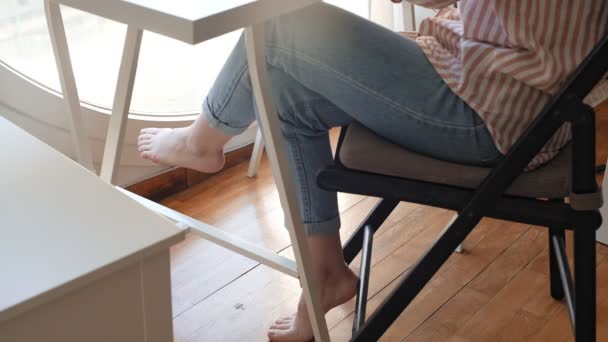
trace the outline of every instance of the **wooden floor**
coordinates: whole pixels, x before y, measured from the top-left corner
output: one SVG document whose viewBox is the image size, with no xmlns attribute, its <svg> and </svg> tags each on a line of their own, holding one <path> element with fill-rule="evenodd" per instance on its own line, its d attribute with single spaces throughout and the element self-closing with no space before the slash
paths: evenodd
<svg viewBox="0 0 608 342">
<path fill-rule="evenodd" d="M 547 235 L 543 228 L 485 218 L 464 243 L 465 253 L 453 255 L 423 291 L 383 337 L 383 341 L 552 341 L 573 341 L 565 305 L 552 299 L 548 292 Z M 175 341 L 265 341 L 265 329 L 276 317 L 293 312 L 300 291 L 298 281 L 198 238 L 190 235 L 186 241 L 172 249 L 172 281 Z M 283 255 L 291 255 L 289 239 L 283 224 L 283 216 L 267 161 L 263 161 L 258 179 L 246 178 L 247 164 L 239 164 L 188 190 L 165 200 L 165 205 L 266 247 Z M 402 203 L 375 236 L 368 311 L 372 311 L 404 275 L 441 231 L 453 215 L 450 211 L 411 204 Z M 598 341 L 608 341 L 608 247 L 598 244 Z M 342 237 L 348 236 L 378 199 L 341 194 L 339 200 L 343 224 Z M 333 341 L 347 341 L 350 336 L 354 300 L 328 313 L 327 319 Z M 607 138 L 600 151 L 605 162 L 608 143 Z M 608 120 L 602 120 L 602 127 L 608 127 Z M 608 115 L 608 105 L 604 109 Z"/>
</svg>

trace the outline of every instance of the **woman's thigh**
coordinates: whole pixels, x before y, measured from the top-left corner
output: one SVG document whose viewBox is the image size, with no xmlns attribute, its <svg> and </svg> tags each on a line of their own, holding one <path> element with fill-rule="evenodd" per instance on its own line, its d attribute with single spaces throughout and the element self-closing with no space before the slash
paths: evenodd
<svg viewBox="0 0 608 342">
<path fill-rule="evenodd" d="M 437 73 L 416 43 L 393 32 L 347 12 L 326 4 L 320 4 L 274 20 L 267 27 L 267 58 L 270 65 L 283 71 L 301 85 L 322 96 L 353 118 L 382 136 L 409 149 L 435 157 L 456 162 L 473 163 L 483 163 L 490 162 L 500 156 L 484 124 L 477 114 L 449 88 Z"/>
</svg>

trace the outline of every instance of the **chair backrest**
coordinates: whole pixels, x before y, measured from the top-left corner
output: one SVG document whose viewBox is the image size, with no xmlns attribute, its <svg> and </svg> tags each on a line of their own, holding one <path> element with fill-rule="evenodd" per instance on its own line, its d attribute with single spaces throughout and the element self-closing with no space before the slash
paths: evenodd
<svg viewBox="0 0 608 342">
<path fill-rule="evenodd" d="M 572 125 L 573 135 L 573 166 L 572 179 L 573 193 L 597 193 L 597 187 L 595 176 L 595 125 L 593 110 L 582 102 L 608 71 L 608 29 L 605 35 L 565 83 L 559 92 L 543 109 L 510 150 L 503 161 L 496 167 L 492 171 L 477 190 L 473 200 L 470 204 L 479 206 L 482 210 L 496 201 L 522 172 L 532 159 L 563 124 L 569 121 Z"/>
</svg>

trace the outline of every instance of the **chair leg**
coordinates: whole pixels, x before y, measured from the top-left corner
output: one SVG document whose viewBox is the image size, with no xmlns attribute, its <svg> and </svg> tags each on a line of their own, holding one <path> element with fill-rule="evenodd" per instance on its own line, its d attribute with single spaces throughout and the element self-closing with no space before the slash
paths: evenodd
<svg viewBox="0 0 608 342">
<path fill-rule="evenodd" d="M 454 220 L 407 275 L 384 300 L 366 322 L 362 328 L 358 330 L 351 340 L 353 342 L 377 341 L 404 310 L 414 299 L 452 254 L 455 249 L 469 234 L 476 226 L 481 218 L 474 215 L 458 215 Z"/>
<path fill-rule="evenodd" d="M 464 248 L 462 244 L 460 244 L 456 247 L 455 252 L 458 253 L 462 253 L 464 252 Z"/>
<path fill-rule="evenodd" d="M 556 251 L 552 240 L 555 236 L 562 241 L 565 245 L 565 237 L 564 230 L 560 228 L 555 228 L 549 227 L 549 235 L 548 239 L 549 245 L 549 258 L 550 280 L 550 292 L 552 297 L 557 300 L 562 300 L 564 297 L 564 291 L 561 280 L 559 268 L 556 255 L 559 251 Z"/>
<path fill-rule="evenodd" d="M 596 230 L 582 228 L 574 231 L 574 256 L 575 290 L 575 338 L 576 342 L 596 342 Z"/>
<path fill-rule="evenodd" d="M 363 245 L 365 226 L 371 226 L 374 234 L 399 203 L 399 201 L 387 199 L 382 199 L 375 207 L 351 236 L 347 242 L 343 245 L 343 252 L 344 258 L 347 264 L 350 264 L 360 251 Z"/>
<path fill-rule="evenodd" d="M 369 280 L 369 276 L 371 265 L 372 251 L 372 247 L 374 230 L 372 226 L 366 225 L 364 228 L 364 233 L 361 263 L 359 276 L 360 276 L 356 301 L 352 330 L 354 335 L 358 331 L 365 321 Z"/>
<path fill-rule="evenodd" d="M 265 147 L 262 132 L 260 127 L 257 132 L 256 138 L 253 149 L 251 157 L 247 174 L 248 177 L 252 178 L 257 176 L 264 149 Z"/>
</svg>

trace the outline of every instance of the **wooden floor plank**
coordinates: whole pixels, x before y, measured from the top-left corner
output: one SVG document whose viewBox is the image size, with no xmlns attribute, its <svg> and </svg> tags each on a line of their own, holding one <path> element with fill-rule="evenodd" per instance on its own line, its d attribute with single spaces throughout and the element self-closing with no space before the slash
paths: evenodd
<svg viewBox="0 0 608 342">
<path fill-rule="evenodd" d="M 403 215 L 399 215 L 400 219 L 393 226 L 386 225 L 374 235 L 374 251 L 372 254 L 372 266 L 377 264 L 404 244 L 413 239 L 424 229 L 440 220 L 445 225 L 453 215 L 446 211 L 434 208 L 423 206 L 416 207 L 407 207 L 413 209 Z M 360 255 L 353 261 L 352 266 L 356 268 L 360 263 Z"/>
<path fill-rule="evenodd" d="M 199 303 L 180 316 L 175 319 L 176 331 L 181 331 L 178 340 L 201 341 L 211 338 L 204 329 L 200 330 L 198 326 L 209 319 L 208 315 L 212 312 L 214 316 L 222 317 L 227 315 L 241 327 L 252 325 L 251 320 L 246 316 L 239 318 L 232 316 L 232 306 L 218 306 L 215 301 L 215 297 L 226 298 L 231 298 L 234 289 L 246 284 L 253 294 L 249 296 L 255 301 L 269 301 L 267 290 L 274 293 L 282 292 L 281 283 L 290 281 L 279 277 L 283 280 L 277 280 L 277 286 L 269 285 L 262 280 L 266 278 L 257 274 L 268 272 L 265 267 L 257 267 L 220 290 L 211 297 Z M 263 336 L 266 328 L 269 323 L 268 318 L 277 317 L 276 313 L 289 314 L 295 307 L 299 292 L 290 291 L 291 298 L 279 296 L 280 300 L 275 302 L 275 297 L 270 296 L 277 307 L 265 311 L 274 314 L 268 316 L 260 315 L 256 316 L 262 321 L 256 320 L 251 329 L 254 336 Z M 369 198 L 361 202 L 343 213 L 344 233 L 348 234 L 373 206 L 377 200 Z M 327 318 L 330 326 L 333 322 L 337 322 L 352 312 L 352 301 L 342 308 L 338 308 L 330 313 Z M 450 212 L 444 212 L 444 222 L 440 222 L 435 229 L 438 233 L 451 216 Z M 371 291 L 376 287 L 372 286 Z M 437 235 L 433 234 L 431 238 Z"/>
<path fill-rule="evenodd" d="M 598 245 L 598 250 L 599 262 L 597 270 L 597 313 L 598 341 L 608 341 L 608 256 L 605 252 L 605 246 Z M 556 314 L 551 317 L 538 333 L 531 341 L 539 342 L 550 341 L 567 341 L 569 342 L 574 340 L 570 323 L 567 309 L 565 305 L 562 301 L 559 309 Z"/>
<path fill-rule="evenodd" d="M 263 336 L 266 328 L 271 322 L 270 317 L 276 318 L 278 313 L 287 314 L 295 308 L 299 293 L 299 287 L 297 281 L 267 268 L 256 265 L 246 273 L 220 289 L 211 296 L 195 304 L 185 312 L 174 319 L 176 338 L 180 341 L 209 341 L 209 336 L 206 329 L 198 331 L 209 324 L 215 325 L 220 323 L 209 323 L 209 319 L 223 321 L 225 317 L 230 317 L 234 324 L 243 329 L 250 326 L 249 330 L 253 329 L 258 336 Z M 342 216 L 345 234 L 352 230 L 375 204 L 378 200 L 371 198 L 367 198 L 345 211 Z M 262 304 L 264 314 L 258 312 L 240 315 L 233 312 L 234 306 L 238 306 L 241 311 L 240 303 L 247 307 L 257 308 Z M 237 298 L 235 303 L 231 306 L 217 304 L 218 299 L 223 300 Z M 247 298 L 242 298 L 238 295 L 233 295 L 241 288 L 247 288 Z M 228 341 L 244 341 L 235 338 L 229 337 Z M 290 250 L 280 253 L 289 255 Z M 253 315 L 257 320 L 251 320 Z M 223 331 L 214 329 L 210 331 Z"/>
<path fill-rule="evenodd" d="M 478 228 L 480 232 L 487 229 L 487 233 L 477 243 L 468 247 L 464 255 L 454 254 L 420 294 L 386 333 L 382 340 L 391 341 L 400 340 L 412 333 L 425 319 L 439 308 L 452 297 L 489 263 L 511 245 L 522 234 L 529 228 L 525 226 L 516 226 L 512 229 L 504 229 L 502 221 L 494 220 L 484 220 Z M 384 288 L 376 294 L 370 290 L 370 296 L 368 314 L 370 314 L 388 294 L 405 273 L 418 259 L 443 229 L 445 225 L 451 218 L 451 214 L 446 216 L 444 221 L 430 227 L 374 267 L 371 274 L 370 289 L 378 282 L 375 286 Z M 330 330 L 331 335 L 339 338 L 348 335 L 352 319 L 352 314 Z M 472 262 L 472 255 L 478 262 Z M 459 260 L 464 262 L 461 267 Z M 400 278 L 395 278 L 397 272 Z"/>
<path fill-rule="evenodd" d="M 215 187 L 210 187 L 206 181 L 191 189 L 188 194 L 181 193 L 166 200 L 164 204 L 174 209 L 252 242 L 259 244 L 275 252 L 279 252 L 290 245 L 289 237 L 283 223 L 284 217 L 268 165 L 265 159 L 256 180 L 244 177 L 245 169 L 240 165 L 230 170 L 225 174 L 211 180 Z M 258 263 L 190 234 L 185 242 L 172 249 L 172 267 L 173 309 L 174 316 L 178 316 L 186 310 L 248 271 L 255 267 Z M 345 211 L 366 197 L 356 195 L 340 194 L 339 199 L 340 208 Z M 239 181 L 231 181 L 238 176 Z M 223 189 L 218 193 L 217 188 Z"/>
<path fill-rule="evenodd" d="M 192 308 L 174 320 L 175 341 L 261 341 L 265 340 L 266 328 L 277 318 L 295 307 L 299 294 L 299 285 L 296 279 L 282 274 L 264 266 L 259 266 L 220 290 L 215 294 Z M 284 252 L 280 255 L 290 254 Z"/>
<path fill-rule="evenodd" d="M 457 294 L 437 311 L 422 325 L 413 333 L 404 340 L 407 341 L 445 341 L 461 327 L 479 310 L 485 305 L 518 273 L 543 249 L 544 245 L 539 237 L 539 232 L 533 229 L 529 229 L 508 248 L 495 259 Z M 508 228 L 508 223 L 503 223 L 502 229 Z"/>
<path fill-rule="evenodd" d="M 513 321 L 526 319 L 526 317 L 518 317 L 523 315 L 521 308 L 530 300 L 535 296 L 545 292 L 545 290 L 548 278 L 544 275 L 529 270 L 525 270 L 521 272 L 481 309 L 463 326 L 453 336 L 469 341 L 487 341 L 491 340 L 510 341 L 528 341 L 529 335 L 535 333 L 524 326 L 519 327 L 525 331 L 512 331 L 515 329 L 510 329 Z"/>
</svg>

